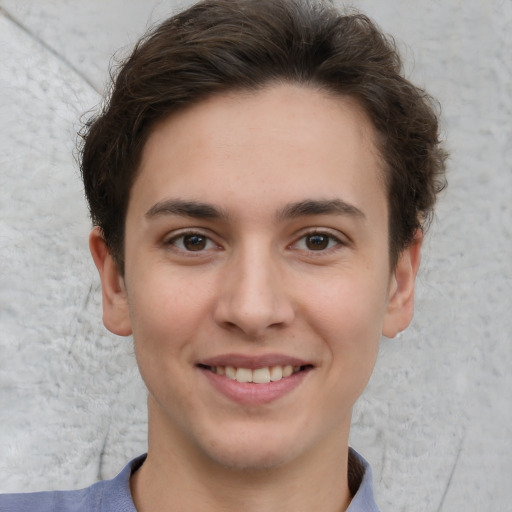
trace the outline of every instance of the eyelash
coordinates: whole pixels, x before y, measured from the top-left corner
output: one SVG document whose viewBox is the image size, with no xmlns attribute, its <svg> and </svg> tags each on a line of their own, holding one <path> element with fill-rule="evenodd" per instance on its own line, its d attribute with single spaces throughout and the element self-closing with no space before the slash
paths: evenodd
<svg viewBox="0 0 512 512">
<path fill-rule="evenodd" d="M 290 248 L 310 253 L 325 253 L 336 249 L 337 246 L 346 246 L 347 244 L 331 233 L 326 231 L 314 230 L 303 234 L 289 246 Z M 184 232 L 180 232 L 169 239 L 165 241 L 165 245 L 172 246 L 180 251 L 188 253 L 201 253 L 206 250 L 214 248 L 219 249 L 220 247 L 214 242 L 210 236 L 200 231 L 191 230 Z M 316 237 L 323 237 L 327 239 L 327 246 L 317 250 L 307 246 L 307 238 Z M 197 251 L 189 249 L 184 245 L 186 237 L 196 237 L 204 241 L 203 247 L 198 239 L 199 246 Z M 302 241 L 305 247 L 297 247 Z M 177 244 L 179 240 L 182 244 Z"/>
<path fill-rule="evenodd" d="M 313 253 L 324 254 L 331 251 L 336 249 L 339 246 L 344 246 L 348 245 L 338 237 L 331 233 L 327 231 L 319 230 L 313 230 L 303 234 L 294 242 L 289 246 L 295 249 L 309 253 Z M 323 237 L 327 239 L 327 246 L 318 250 L 313 249 L 309 247 L 297 247 L 301 241 L 305 246 L 307 243 L 307 239 L 315 236 L 319 237 Z"/>
<path fill-rule="evenodd" d="M 172 246 L 178 250 L 183 252 L 190 253 L 199 253 L 204 252 L 204 250 L 215 248 L 219 248 L 219 246 L 213 241 L 211 237 L 206 234 L 199 231 L 191 230 L 189 231 L 181 232 L 173 236 L 165 241 L 165 245 Z M 196 237 L 200 238 L 204 240 L 206 245 L 210 244 L 210 245 L 214 247 L 203 247 L 196 251 L 187 249 L 184 245 L 185 239 L 188 237 Z M 182 247 L 179 247 L 177 242 L 181 240 Z"/>
</svg>

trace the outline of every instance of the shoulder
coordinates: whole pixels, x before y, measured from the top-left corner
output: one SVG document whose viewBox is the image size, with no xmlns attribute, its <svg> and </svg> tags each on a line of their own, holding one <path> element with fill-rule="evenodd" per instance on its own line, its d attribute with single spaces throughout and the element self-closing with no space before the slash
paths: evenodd
<svg viewBox="0 0 512 512">
<path fill-rule="evenodd" d="M 131 512 L 136 512 L 131 496 L 129 484 L 130 475 L 145 461 L 145 456 L 141 456 L 127 464 L 123 470 L 113 479 L 98 482 L 85 489 L 68 491 L 53 491 L 29 493 L 9 494 L 0 495 L 0 512 L 7 512 Z"/>
<path fill-rule="evenodd" d="M 61 491 L 41 492 L 0 495 L 0 511 L 5 512 L 77 512 L 86 510 L 88 506 L 90 510 L 98 510 L 98 501 L 101 501 L 101 493 L 96 484 L 86 489 L 71 491 Z"/>
</svg>

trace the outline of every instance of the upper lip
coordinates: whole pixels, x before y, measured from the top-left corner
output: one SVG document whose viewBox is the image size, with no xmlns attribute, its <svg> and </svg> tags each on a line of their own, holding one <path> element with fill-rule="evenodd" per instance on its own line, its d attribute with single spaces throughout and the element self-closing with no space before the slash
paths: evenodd
<svg viewBox="0 0 512 512">
<path fill-rule="evenodd" d="M 254 356 L 243 354 L 232 353 L 215 356 L 198 361 L 198 365 L 213 367 L 220 366 L 224 367 L 229 366 L 237 368 L 257 369 L 266 367 L 291 365 L 295 367 L 313 365 L 310 361 L 282 354 L 265 354 Z"/>
</svg>

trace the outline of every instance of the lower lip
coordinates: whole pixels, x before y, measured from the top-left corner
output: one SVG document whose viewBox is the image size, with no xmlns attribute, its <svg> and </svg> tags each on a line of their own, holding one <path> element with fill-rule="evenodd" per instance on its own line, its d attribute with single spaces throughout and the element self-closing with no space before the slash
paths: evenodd
<svg viewBox="0 0 512 512">
<path fill-rule="evenodd" d="M 205 368 L 198 368 L 213 386 L 213 387 L 231 400 L 243 405 L 257 405 L 269 403 L 282 397 L 290 392 L 301 384 L 310 371 L 310 368 L 293 374 L 278 381 L 260 384 L 261 383 L 242 383 L 217 374 Z"/>
</svg>

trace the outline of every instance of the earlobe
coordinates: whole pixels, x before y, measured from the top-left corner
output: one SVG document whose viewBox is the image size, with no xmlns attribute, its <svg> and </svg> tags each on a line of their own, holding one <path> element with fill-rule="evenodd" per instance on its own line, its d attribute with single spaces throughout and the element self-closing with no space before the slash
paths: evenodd
<svg viewBox="0 0 512 512">
<path fill-rule="evenodd" d="M 100 276 L 102 291 L 103 319 L 104 324 L 108 330 L 115 334 L 122 336 L 129 336 L 132 332 L 126 292 L 123 276 L 119 273 L 118 267 L 107 247 L 100 228 L 96 226 L 91 232 L 89 238 L 89 246 L 91 254 Z"/>
<path fill-rule="evenodd" d="M 421 255 L 421 247 L 423 239 L 423 234 L 421 230 L 417 230 L 412 243 L 405 249 L 401 253 L 390 283 L 388 304 L 383 326 L 383 335 L 389 338 L 393 338 L 399 333 L 407 328 L 412 319 L 414 311 L 414 291 L 416 278 L 420 263 Z"/>
</svg>

